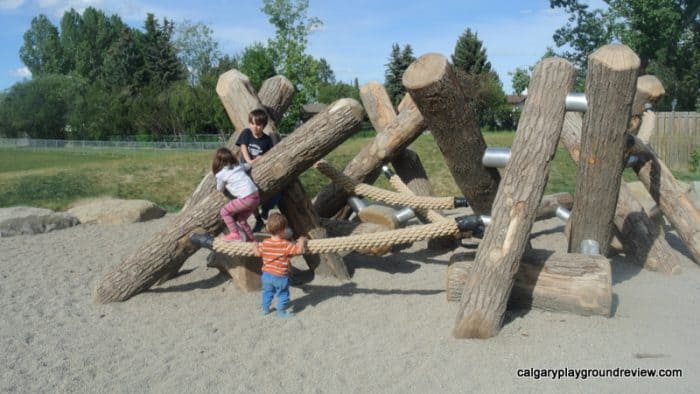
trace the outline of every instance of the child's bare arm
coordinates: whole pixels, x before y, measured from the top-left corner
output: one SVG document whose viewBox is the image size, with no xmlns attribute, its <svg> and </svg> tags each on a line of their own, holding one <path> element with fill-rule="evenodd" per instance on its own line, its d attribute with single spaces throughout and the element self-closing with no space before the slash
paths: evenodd
<svg viewBox="0 0 700 394">
<path fill-rule="evenodd" d="M 302 236 L 297 239 L 297 245 L 299 248 L 299 252 L 300 254 L 305 252 L 308 240 L 306 237 Z"/>
<path fill-rule="evenodd" d="M 240 146 L 240 150 L 243 156 L 245 161 L 248 163 L 253 163 L 253 159 L 251 157 L 249 153 L 247 144 L 241 144 Z"/>
<path fill-rule="evenodd" d="M 260 250 L 260 245 L 258 242 L 254 242 L 253 245 L 253 251 L 255 255 L 255 256 L 260 257 L 262 256 L 262 254 Z"/>
</svg>

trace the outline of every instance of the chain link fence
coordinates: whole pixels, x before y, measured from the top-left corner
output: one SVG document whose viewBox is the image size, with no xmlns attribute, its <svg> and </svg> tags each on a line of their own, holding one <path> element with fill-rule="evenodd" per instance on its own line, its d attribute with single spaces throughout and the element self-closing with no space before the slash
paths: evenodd
<svg viewBox="0 0 700 394">
<path fill-rule="evenodd" d="M 173 150 L 211 150 L 216 149 L 224 145 L 224 141 L 191 141 L 187 142 L 179 141 L 110 141 L 76 140 L 38 139 L 24 138 L 15 139 L 9 138 L 0 138 L 0 148 L 12 148 L 37 150 L 48 149 L 54 149 L 80 151 L 98 150 L 112 150 L 127 151 L 168 149 Z"/>
</svg>

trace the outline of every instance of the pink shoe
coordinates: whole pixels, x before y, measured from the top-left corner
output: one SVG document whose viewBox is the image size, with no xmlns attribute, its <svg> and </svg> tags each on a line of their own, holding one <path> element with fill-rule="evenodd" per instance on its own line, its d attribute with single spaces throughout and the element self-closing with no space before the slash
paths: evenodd
<svg viewBox="0 0 700 394">
<path fill-rule="evenodd" d="M 240 241 L 240 237 L 236 232 L 232 232 L 221 237 L 227 241 Z"/>
</svg>

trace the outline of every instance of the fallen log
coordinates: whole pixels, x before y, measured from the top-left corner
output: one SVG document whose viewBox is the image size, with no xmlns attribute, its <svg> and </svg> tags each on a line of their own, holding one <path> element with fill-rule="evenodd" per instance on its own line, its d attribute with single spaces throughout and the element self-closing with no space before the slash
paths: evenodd
<svg viewBox="0 0 700 394">
<path fill-rule="evenodd" d="M 647 269 L 667 273 L 680 273 L 681 268 L 673 250 L 666 240 L 662 230 L 647 214 L 642 206 L 624 182 L 622 182 L 620 188 L 613 221 L 619 239 L 626 254 L 637 264 Z M 568 151 L 575 164 L 579 162 L 579 151 L 582 120 L 579 113 L 568 112 L 566 115 L 561 138 L 563 144 Z"/>
<path fill-rule="evenodd" d="M 455 327 L 453 333 L 457 338 L 487 338 L 496 335 L 501 327 L 509 296 L 521 258 L 529 244 L 529 238 L 537 209 L 542 198 L 548 177 L 551 161 L 556 151 L 565 115 L 565 99 L 573 87 L 576 70 L 569 62 L 558 58 L 547 58 L 537 63 L 528 89 L 529 93 L 519 123 L 510 157 L 493 205 L 491 221 L 477 250 L 474 267 L 465 284 Z"/>
<path fill-rule="evenodd" d="M 634 97 L 640 60 L 630 48 L 621 44 L 604 45 L 589 56 L 586 86 L 587 109 L 583 117 L 580 150 L 580 158 L 577 171 L 575 192 L 576 200 L 571 215 L 571 234 L 569 240 L 568 252 L 580 252 L 581 241 L 592 240 L 599 244 L 601 255 L 607 255 L 612 236 L 612 223 L 618 196 L 623 168 L 623 159 L 626 139 L 625 134 L 630 118 L 632 101 Z"/>
<path fill-rule="evenodd" d="M 189 240 L 189 235 L 196 229 L 200 227 L 210 234 L 217 233 L 221 229 L 219 209 L 227 200 L 220 192 L 214 191 L 186 211 L 182 211 L 172 220 L 167 228 L 156 234 L 110 272 L 105 275 L 96 288 L 95 295 L 96 302 L 103 303 L 125 300 L 138 293 L 151 287 L 161 277 L 180 265 L 197 250 Z M 362 117 L 362 108 L 355 100 L 343 99 L 337 101 L 307 122 L 261 157 L 251 172 L 252 177 L 262 192 L 263 199 L 280 191 L 312 164 L 323 157 L 349 137 L 359 127 Z"/>
<path fill-rule="evenodd" d="M 508 309 L 523 308 L 527 309 L 534 308 L 556 312 L 565 312 L 587 316 L 592 315 L 610 316 L 612 304 L 612 278 L 610 264 L 605 257 L 553 252 L 533 249 L 526 253 L 522 258 L 514 278 L 513 288 L 508 299 Z M 448 269 L 446 294 L 448 302 L 460 302 L 466 281 L 474 268 L 474 253 L 455 253 L 450 259 Z"/>
<path fill-rule="evenodd" d="M 454 72 L 444 56 L 437 54 L 427 54 L 420 57 L 410 65 L 403 75 L 403 83 L 421 113 L 425 118 L 427 127 L 431 132 L 457 185 L 470 204 L 476 214 L 489 214 L 498 186 L 500 178 L 497 169 L 483 167 L 481 162 L 486 146 L 478 125 Z"/>
</svg>

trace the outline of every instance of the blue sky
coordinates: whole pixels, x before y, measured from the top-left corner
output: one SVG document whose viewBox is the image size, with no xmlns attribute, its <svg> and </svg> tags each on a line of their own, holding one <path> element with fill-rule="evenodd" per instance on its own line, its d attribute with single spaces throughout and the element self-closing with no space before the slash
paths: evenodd
<svg viewBox="0 0 700 394">
<path fill-rule="evenodd" d="M 561 10 L 550 10 L 548 0 L 500 0 L 486 1 L 480 0 L 402 1 L 396 0 L 310 0 L 308 15 L 320 18 L 324 25 L 309 37 L 309 53 L 317 58 L 324 57 L 332 67 L 338 80 L 349 82 L 357 77 L 361 85 L 374 79 L 383 82 L 385 67 L 392 43 L 411 44 L 416 56 L 430 52 L 441 53 L 449 57 L 453 51 L 456 40 L 467 27 L 476 31 L 486 47 L 488 57 L 501 79 L 507 93 L 513 91 L 508 73 L 519 67 L 532 65 L 542 56 L 548 46 L 553 46 L 552 33 L 567 21 Z M 265 14 L 260 11 L 262 2 L 258 0 L 202 0 L 196 1 L 164 0 L 0 0 L 0 91 L 30 76 L 19 57 L 23 34 L 29 28 L 32 17 L 44 13 L 58 26 L 60 18 L 67 9 L 74 8 L 81 11 L 89 5 L 104 11 L 109 15 L 116 13 L 131 26 L 141 28 L 148 12 L 154 13 L 159 20 L 165 17 L 176 22 L 186 20 L 205 23 L 212 28 L 222 53 L 234 54 L 253 42 L 264 42 L 275 33 Z M 601 7 L 601 0 L 591 0 L 592 6 Z"/>
</svg>

